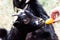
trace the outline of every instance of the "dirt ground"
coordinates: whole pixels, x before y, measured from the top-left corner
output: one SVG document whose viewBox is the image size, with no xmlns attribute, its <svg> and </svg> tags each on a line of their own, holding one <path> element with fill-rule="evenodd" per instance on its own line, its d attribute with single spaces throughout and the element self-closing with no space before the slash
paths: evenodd
<svg viewBox="0 0 60 40">
<path fill-rule="evenodd" d="M 12 14 L 15 14 L 14 10 L 13 12 L 13 7 L 12 0 L 0 0 L 0 28 L 5 28 L 9 31 L 12 25 L 15 18 L 16 17 L 12 17 Z M 54 26 L 55 31 L 58 36 L 59 40 L 60 40 L 60 22 L 55 23 L 53 24 Z M 48 15 L 49 15 L 49 14 L 48 13 Z"/>
</svg>

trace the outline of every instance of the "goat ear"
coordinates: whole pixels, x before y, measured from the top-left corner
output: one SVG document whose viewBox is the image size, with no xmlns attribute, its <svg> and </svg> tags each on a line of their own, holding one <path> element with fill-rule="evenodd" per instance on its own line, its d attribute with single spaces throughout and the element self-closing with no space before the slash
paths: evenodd
<svg viewBox="0 0 60 40">
<path fill-rule="evenodd" d="M 18 7 L 18 13 L 13 14 L 12 16 L 18 16 L 23 12 L 25 11 L 23 9 L 19 9 Z"/>
<path fill-rule="evenodd" d="M 15 22 L 17 20 L 18 16 L 19 15 L 12 15 L 13 17 L 13 22 Z"/>
<path fill-rule="evenodd" d="M 26 3 L 27 3 L 31 0 L 26 0 L 25 4 Z"/>
<path fill-rule="evenodd" d="M 22 0 L 19 0 L 20 3 Z"/>
</svg>

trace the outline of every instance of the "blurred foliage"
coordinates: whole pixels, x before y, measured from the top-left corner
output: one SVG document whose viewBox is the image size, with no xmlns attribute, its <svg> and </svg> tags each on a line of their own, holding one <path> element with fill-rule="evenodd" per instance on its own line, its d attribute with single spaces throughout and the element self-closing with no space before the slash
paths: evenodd
<svg viewBox="0 0 60 40">
<path fill-rule="evenodd" d="M 14 13 L 13 8 L 12 0 L 0 0 L 0 28 L 7 28 L 5 29 L 10 30 L 13 18 L 12 15 Z"/>
<path fill-rule="evenodd" d="M 60 5 L 60 0 L 38 0 L 40 3 L 44 8 L 48 15 L 51 15 L 49 14 L 51 10 L 55 7 Z"/>
</svg>

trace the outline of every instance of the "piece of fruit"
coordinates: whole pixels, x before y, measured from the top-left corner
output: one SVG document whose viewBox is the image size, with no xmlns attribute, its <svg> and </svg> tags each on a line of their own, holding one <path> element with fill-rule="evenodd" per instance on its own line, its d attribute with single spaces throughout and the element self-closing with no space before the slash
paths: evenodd
<svg viewBox="0 0 60 40">
<path fill-rule="evenodd" d="M 46 24 L 50 24 L 54 22 L 54 19 L 52 18 L 50 18 L 46 20 L 45 23 Z"/>
</svg>

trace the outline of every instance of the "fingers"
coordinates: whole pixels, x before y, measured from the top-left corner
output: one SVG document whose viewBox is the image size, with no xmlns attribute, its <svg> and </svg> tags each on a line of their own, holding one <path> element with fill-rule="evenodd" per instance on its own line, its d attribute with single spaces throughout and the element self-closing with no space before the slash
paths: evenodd
<svg viewBox="0 0 60 40">
<path fill-rule="evenodd" d="M 55 19 L 57 14 L 58 14 L 58 11 L 55 10 L 51 12 L 50 17 L 54 19 Z"/>
<path fill-rule="evenodd" d="M 55 19 L 57 14 L 59 17 L 60 11 L 58 8 L 53 8 L 55 9 L 51 10 L 50 15 L 51 18 Z"/>
</svg>

